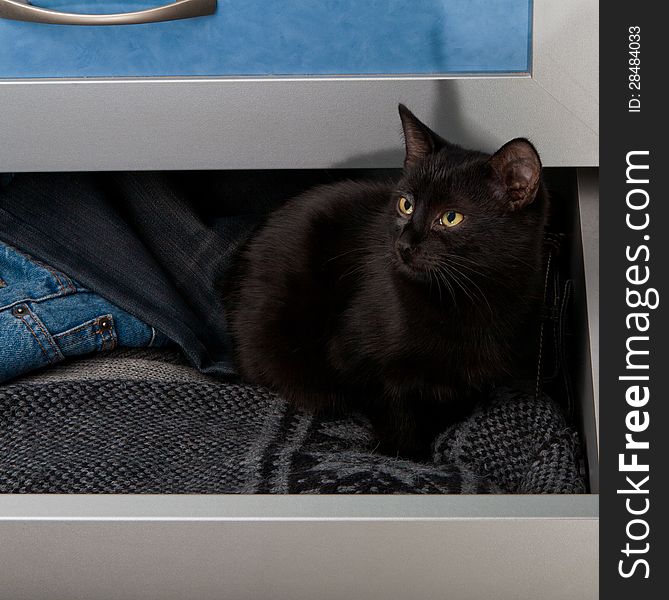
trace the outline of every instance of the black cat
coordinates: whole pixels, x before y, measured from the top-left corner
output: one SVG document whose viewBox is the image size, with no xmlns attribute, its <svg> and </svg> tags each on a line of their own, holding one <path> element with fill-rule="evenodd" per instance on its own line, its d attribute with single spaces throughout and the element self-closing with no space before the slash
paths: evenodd
<svg viewBox="0 0 669 600">
<path fill-rule="evenodd" d="M 548 204 L 541 180 L 541 162 L 535 149 L 527 139 L 513 139 L 493 155 L 464 149 L 439 137 L 400 104 L 406 149 L 405 168 L 398 183 L 342 182 L 313 189 L 275 209 L 241 254 L 227 305 L 239 371 L 246 380 L 268 386 L 302 408 L 331 411 L 358 409 L 369 415 L 379 435 L 381 452 L 416 458 L 426 455 L 434 435 L 446 424 L 470 410 L 475 399 L 488 388 L 518 374 L 522 341 L 533 328 L 536 304 L 542 293 L 542 241 Z"/>
</svg>

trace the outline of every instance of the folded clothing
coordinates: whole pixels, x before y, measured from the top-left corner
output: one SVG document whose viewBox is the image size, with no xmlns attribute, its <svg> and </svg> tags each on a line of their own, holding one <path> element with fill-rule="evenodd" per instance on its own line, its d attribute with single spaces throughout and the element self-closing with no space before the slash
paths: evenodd
<svg viewBox="0 0 669 600">
<path fill-rule="evenodd" d="M 468 418 L 450 427 L 435 440 L 433 460 L 422 464 L 381 455 L 368 420 L 358 415 L 326 419 L 293 410 L 280 398 L 262 387 L 222 382 L 188 367 L 178 353 L 167 350 L 118 351 L 73 361 L 0 387 L 0 493 L 513 493 L 580 493 L 586 490 L 579 463 L 581 455 L 577 434 L 565 421 L 557 404 L 547 397 L 500 388 Z"/>
<path fill-rule="evenodd" d="M 8 185 L 0 188 L 0 239 L 74 278 L 84 286 L 156 328 L 179 346 L 192 364 L 204 372 L 224 376 L 234 374 L 230 340 L 223 310 L 221 287 L 236 251 L 253 229 L 258 218 L 225 211 L 225 198 L 209 198 L 224 217 L 212 224 L 201 219 L 193 205 L 200 193 L 199 188 L 183 190 L 170 173 L 55 173 L 17 174 Z"/>
<path fill-rule="evenodd" d="M 92 292 L 70 277 L 0 241 L 0 383 L 37 368 L 58 363 L 66 357 L 113 349 L 118 346 L 141 347 L 166 345 L 169 340 L 151 326 Z"/>
</svg>

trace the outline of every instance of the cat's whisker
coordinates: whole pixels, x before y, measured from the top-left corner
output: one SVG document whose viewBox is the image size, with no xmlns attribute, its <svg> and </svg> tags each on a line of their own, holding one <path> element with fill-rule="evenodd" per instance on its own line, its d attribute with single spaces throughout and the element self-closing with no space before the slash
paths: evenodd
<svg viewBox="0 0 669 600">
<path fill-rule="evenodd" d="M 530 268 L 534 269 L 538 266 L 529 262 L 517 256 L 508 256 L 506 260 L 510 263 L 516 263 L 521 264 Z M 458 255 L 452 255 L 448 258 L 456 258 L 464 262 L 467 262 L 475 265 L 476 266 L 482 266 L 482 263 L 471 258 L 466 256 Z"/>
<path fill-rule="evenodd" d="M 494 315 L 494 312 L 489 302 L 487 297 L 484 292 L 478 284 L 470 277 L 464 273 L 454 265 L 451 264 L 450 267 L 456 271 L 456 272 L 467 280 L 477 289 L 482 300 L 484 300 L 491 314 Z"/>
<path fill-rule="evenodd" d="M 464 268 L 476 274 L 494 281 L 502 281 L 487 273 L 483 272 L 473 268 L 468 264 L 461 262 L 462 257 L 456 256 L 449 256 L 447 260 L 453 262 L 459 266 L 459 267 Z M 470 263 L 480 267 L 481 265 L 473 261 Z"/>
<path fill-rule="evenodd" d="M 485 264 L 467 257 L 456 255 L 449 255 L 447 260 L 455 262 L 459 266 L 497 283 L 511 289 L 510 281 L 506 278 L 496 277 L 487 272 L 481 271 L 479 269 L 485 269 Z M 510 259 L 510 264 L 512 265 L 514 261 L 529 268 L 536 269 L 536 265 L 532 265 L 526 261 L 519 259 Z M 478 268 L 477 269 L 473 269 L 471 265 Z"/>
<path fill-rule="evenodd" d="M 439 265 L 442 269 L 452 281 L 458 285 L 473 304 L 476 304 L 476 298 L 477 294 L 463 281 L 457 276 L 458 274 L 462 275 L 462 273 L 454 272 L 454 267 L 441 263 L 443 264 Z"/>
<path fill-rule="evenodd" d="M 434 265 L 435 269 L 434 270 L 435 275 L 439 277 L 440 280 L 444 282 L 448 289 L 453 299 L 454 303 L 457 309 L 457 299 L 454 288 L 452 286 L 447 277 L 439 268 L 440 265 Z"/>
<path fill-rule="evenodd" d="M 496 277 L 489 273 L 483 272 L 473 268 L 467 264 L 459 262 L 463 257 L 455 256 L 449 256 L 448 261 L 454 262 L 457 266 L 478 276 L 484 277 L 490 281 L 507 288 L 511 290 L 511 282 L 507 279 L 499 277 Z M 476 266 L 481 267 L 483 266 L 481 264 L 474 261 L 469 261 Z"/>
<path fill-rule="evenodd" d="M 366 265 L 359 265 L 355 267 L 344 273 L 339 277 L 338 281 L 342 281 L 345 278 L 355 274 L 363 270 L 365 270 L 364 269 Z"/>
<path fill-rule="evenodd" d="M 383 245 L 379 244 L 379 245 L 370 246 L 352 249 L 330 258 L 323 263 L 324 265 L 344 257 L 353 253 L 362 252 L 372 252 L 376 250 L 381 250 L 385 248 L 385 244 Z"/>
<path fill-rule="evenodd" d="M 442 295 L 441 286 L 439 285 L 439 281 L 436 272 L 433 270 L 428 268 L 428 273 L 430 280 L 430 294 L 432 291 L 432 286 L 433 276 L 434 274 L 435 283 L 437 290 L 439 294 L 439 299 L 440 305 L 442 302 Z"/>
<path fill-rule="evenodd" d="M 388 260 L 391 255 L 388 253 L 380 256 L 372 257 L 367 261 L 359 265 L 355 266 L 351 269 L 345 272 L 340 276 L 338 280 L 340 281 L 343 279 L 361 271 L 362 271 L 370 265 L 376 262 Z"/>
<path fill-rule="evenodd" d="M 477 298 L 480 297 L 480 294 L 468 284 L 468 282 L 460 278 L 462 277 L 470 281 L 462 272 L 457 269 L 452 265 L 449 266 L 455 273 L 453 276 L 454 280 L 461 286 L 473 303 L 475 303 Z"/>
<path fill-rule="evenodd" d="M 464 284 L 457 275 L 452 272 L 450 266 L 446 267 L 446 268 L 451 280 L 459 286 L 474 305 L 476 302 L 476 297 L 469 288 L 469 287 Z"/>
</svg>

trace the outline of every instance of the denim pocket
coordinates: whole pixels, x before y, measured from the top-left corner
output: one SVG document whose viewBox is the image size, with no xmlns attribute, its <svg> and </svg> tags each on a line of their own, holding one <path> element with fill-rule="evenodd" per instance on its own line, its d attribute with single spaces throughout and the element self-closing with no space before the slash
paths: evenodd
<svg viewBox="0 0 669 600">
<path fill-rule="evenodd" d="M 143 347 L 165 345 L 169 340 L 149 325 L 87 289 L 63 273 L 35 260 L 0 242 L 0 357 L 0 382 L 38 368 L 54 364 L 67 357 L 111 350 L 118 346 Z"/>
<path fill-rule="evenodd" d="M 60 362 L 66 357 L 114 349 L 118 343 L 118 338 L 114 324 L 113 316 L 109 314 L 97 317 L 63 332 L 54 335 L 29 305 L 20 304 L 0 314 L 0 339 L 3 343 L 0 347 L 0 382 L 25 372 Z"/>
<path fill-rule="evenodd" d="M 54 341 L 65 356 L 73 356 L 98 351 L 106 351 L 114 349 L 119 344 L 112 315 L 108 314 L 95 318 L 61 333 L 53 336 Z"/>
</svg>

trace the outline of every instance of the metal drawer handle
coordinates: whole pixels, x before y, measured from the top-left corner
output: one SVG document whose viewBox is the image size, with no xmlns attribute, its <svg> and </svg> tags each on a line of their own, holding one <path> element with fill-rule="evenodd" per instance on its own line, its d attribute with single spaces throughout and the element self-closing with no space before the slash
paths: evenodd
<svg viewBox="0 0 669 600">
<path fill-rule="evenodd" d="M 118 25 L 150 23 L 172 20 L 177 20 L 214 14 L 218 0 L 179 0 L 171 4 L 141 11 L 117 14 L 96 14 L 90 15 L 66 13 L 41 8 L 26 4 L 24 0 L 0 0 L 0 18 L 22 21 L 51 24 L 72 25 Z"/>
</svg>

